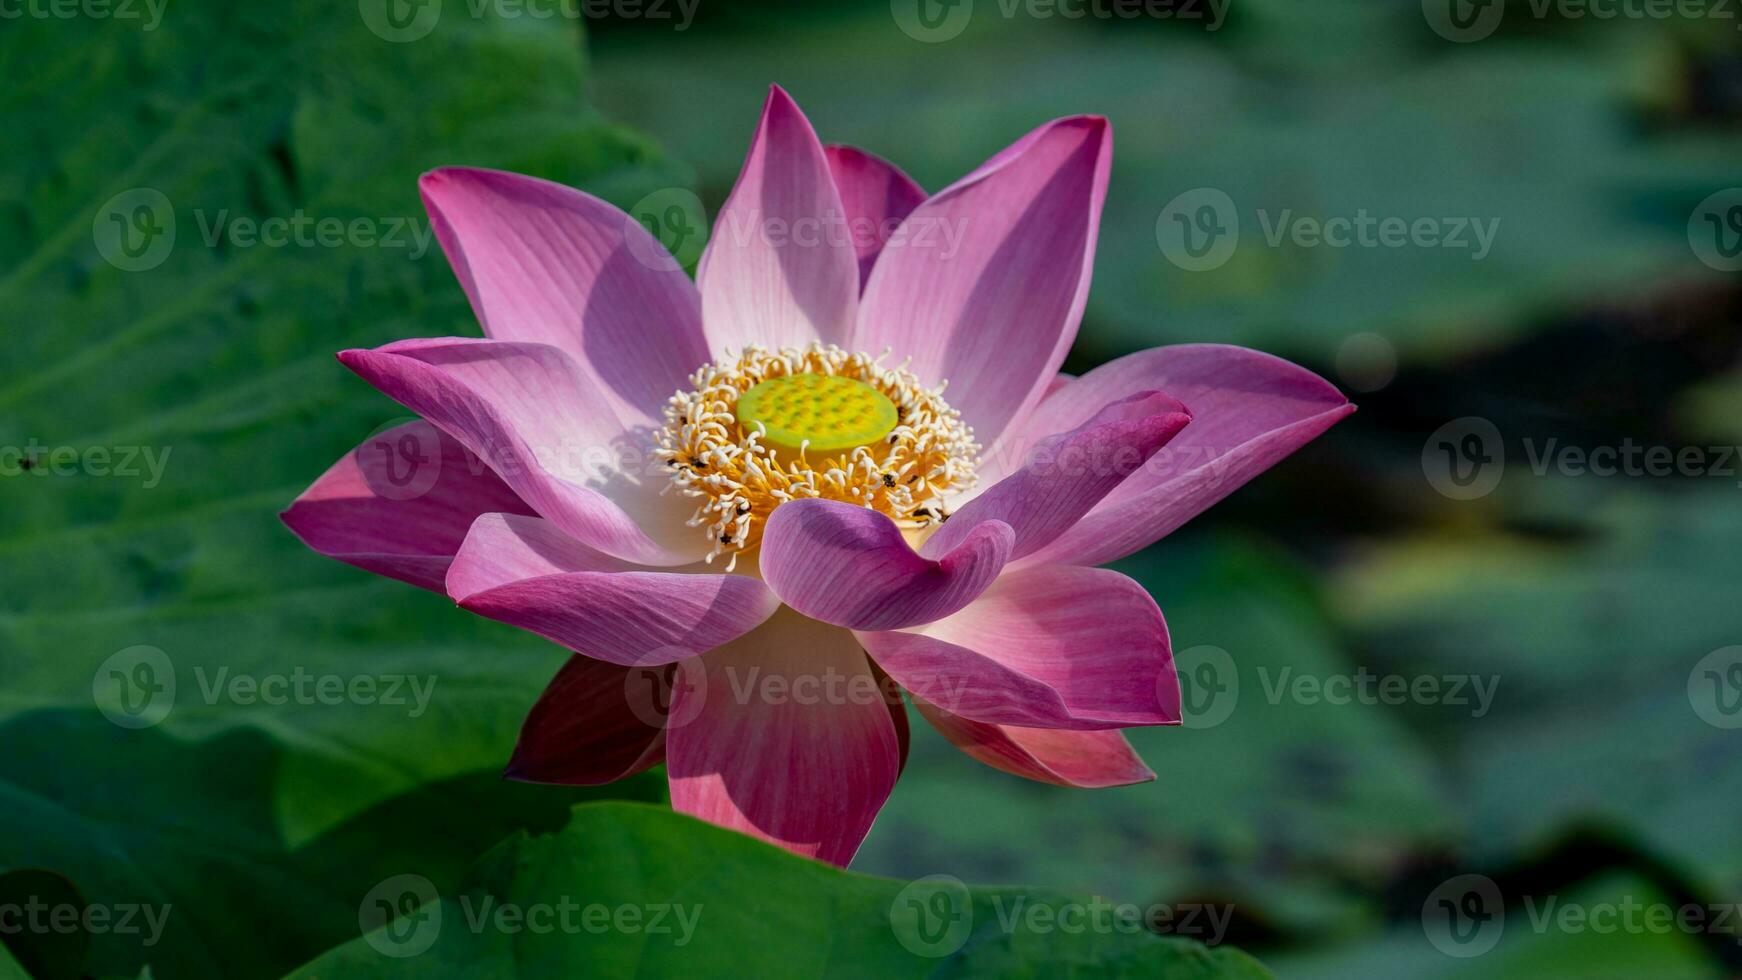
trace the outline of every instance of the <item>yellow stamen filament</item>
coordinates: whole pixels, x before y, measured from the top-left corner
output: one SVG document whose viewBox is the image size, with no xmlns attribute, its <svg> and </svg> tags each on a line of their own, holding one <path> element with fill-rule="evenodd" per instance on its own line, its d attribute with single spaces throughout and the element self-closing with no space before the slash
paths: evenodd
<svg viewBox="0 0 1742 980">
<path fill-rule="evenodd" d="M 906 369 L 880 367 L 877 359 L 830 345 L 812 345 L 809 349 L 747 347 L 742 354 L 704 367 L 691 376 L 692 391 L 676 393 L 665 408 L 666 424 L 656 433 L 654 456 L 670 475 L 671 485 L 700 502 L 690 525 L 706 528 L 713 544 L 708 560 L 730 552 L 729 572 L 741 553 L 759 543 L 763 523 L 781 502 L 809 498 L 838 500 L 876 509 L 906 527 L 924 527 L 947 519 L 942 498 L 972 487 L 979 450 L 971 430 L 942 398 L 943 388 L 928 390 Z"/>
</svg>

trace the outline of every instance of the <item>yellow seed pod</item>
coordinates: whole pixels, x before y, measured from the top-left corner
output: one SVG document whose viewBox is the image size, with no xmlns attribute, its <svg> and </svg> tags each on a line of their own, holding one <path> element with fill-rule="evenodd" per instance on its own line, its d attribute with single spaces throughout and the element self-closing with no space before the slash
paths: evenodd
<svg viewBox="0 0 1742 980">
<path fill-rule="evenodd" d="M 770 378 L 755 385 L 739 398 L 733 414 L 747 429 L 763 428 L 766 442 L 788 449 L 833 452 L 876 443 L 891 432 L 899 421 L 896 406 L 886 395 L 862 381 L 842 376 L 807 373 Z"/>
</svg>

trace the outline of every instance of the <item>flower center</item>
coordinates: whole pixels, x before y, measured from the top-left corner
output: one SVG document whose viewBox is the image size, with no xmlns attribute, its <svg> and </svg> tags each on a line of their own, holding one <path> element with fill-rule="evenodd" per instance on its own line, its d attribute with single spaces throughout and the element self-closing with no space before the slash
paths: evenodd
<svg viewBox="0 0 1742 980">
<path fill-rule="evenodd" d="M 673 395 L 665 410 L 665 424 L 655 435 L 654 455 L 670 475 L 671 486 L 699 501 L 690 525 L 706 528 L 714 546 L 707 559 L 731 552 L 728 571 L 735 567 L 738 555 L 759 543 L 763 523 L 781 502 L 810 498 L 838 500 L 876 509 L 905 527 L 922 527 L 948 519 L 943 498 L 972 487 L 979 449 L 969 428 L 942 398 L 942 387 L 928 390 L 906 369 L 881 367 L 874 358 L 831 345 L 772 351 L 755 346 L 699 369 L 690 379 L 693 390 Z"/>
<path fill-rule="evenodd" d="M 740 424 L 748 428 L 761 427 L 764 439 L 780 447 L 823 452 L 845 450 L 875 443 L 893 431 L 899 418 L 895 403 L 869 383 L 837 375 L 807 373 L 771 378 L 757 384 L 739 398 L 734 413 Z"/>
</svg>

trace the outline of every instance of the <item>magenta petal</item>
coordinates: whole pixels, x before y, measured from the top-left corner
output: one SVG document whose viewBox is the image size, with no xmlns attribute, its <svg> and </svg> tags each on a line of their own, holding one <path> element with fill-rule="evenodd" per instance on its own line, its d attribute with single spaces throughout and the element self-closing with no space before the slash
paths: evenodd
<svg viewBox="0 0 1742 980">
<path fill-rule="evenodd" d="M 783 610 L 756 631 L 699 659 L 706 675 L 676 689 L 671 708 L 674 723 L 667 734 L 666 754 L 672 809 L 755 836 L 802 855 L 845 866 L 852 858 L 894 786 L 901 763 L 898 734 L 869 662 L 850 633 Z"/>
<path fill-rule="evenodd" d="M 773 86 L 737 184 L 716 219 L 711 238 L 697 270 L 706 336 L 713 352 L 756 344 L 771 348 L 805 346 L 815 341 L 845 345 L 850 335 L 858 304 L 858 257 L 845 231 L 843 205 L 822 147 L 808 120 L 784 90 Z"/>
<path fill-rule="evenodd" d="M 916 207 L 878 259 L 863 297 L 853 347 L 868 351 L 894 350 L 927 385 L 949 381 L 948 400 L 974 429 L 982 445 L 993 445 L 1006 427 L 1042 396 L 1059 368 L 1075 336 L 1086 300 L 1111 157 L 1111 132 L 1100 117 L 1073 117 L 1052 122 L 1029 134 L 960 181 Z"/>
<path fill-rule="evenodd" d="M 677 496 L 660 497 L 657 477 L 647 479 L 644 443 L 627 433 L 603 397 L 581 378 L 571 359 L 549 345 L 449 338 L 398 342 L 375 350 L 341 351 L 339 360 L 390 397 L 418 413 L 482 458 L 535 510 L 581 542 L 617 557 L 654 565 L 684 564 L 699 558 L 707 544 L 683 524 L 687 509 Z"/>
<path fill-rule="evenodd" d="M 1076 429 L 1045 440 L 1028 452 L 1019 469 L 962 506 L 919 550 L 923 556 L 936 557 L 954 550 L 986 520 L 1010 525 L 1016 536 L 1010 560 L 1025 557 L 1063 534 L 1188 425 L 1192 417 L 1183 404 L 1158 391 L 1130 395 L 1108 405 Z"/>
<path fill-rule="evenodd" d="M 340 459 L 281 514 L 282 521 L 307 545 L 324 556 L 440 593 L 450 564 L 476 517 L 489 512 L 531 513 L 531 509 L 475 455 L 421 419 L 379 433 Z"/>
<path fill-rule="evenodd" d="M 926 198 L 925 192 L 903 172 L 888 162 L 856 148 L 845 146 L 827 146 L 825 150 L 832 175 L 841 197 L 848 228 L 858 257 L 861 292 L 868 281 L 873 267 L 885 244 L 903 219 Z"/>
<path fill-rule="evenodd" d="M 877 664 L 903 688 L 953 714 L 981 722 L 1028 727 L 1089 730 L 1179 723 L 1179 692 L 1165 624 L 1153 601 L 1138 584 L 1113 570 L 1044 565 L 1008 573 L 969 606 L 954 615 L 911 631 L 857 632 L 858 637 Z"/>
<path fill-rule="evenodd" d="M 1311 372 L 1269 354 L 1223 345 L 1183 345 L 1138 352 L 1098 368 L 1050 396 L 1022 425 L 1031 438 L 1067 429 L 1095 413 L 1104 401 L 1128 392 L 1162 388 L 1192 408 L 1193 423 L 1059 539 L 1029 557 L 1028 561 L 1096 565 L 1131 554 L 1167 534 L 1310 441 L 1356 409 L 1335 387 Z"/>
<path fill-rule="evenodd" d="M 1117 730 L 1079 731 L 1031 728 L 982 723 L 952 714 L 918 698 L 914 705 L 930 724 L 967 755 L 994 768 L 1040 782 L 1080 788 L 1104 788 L 1151 781 L 1156 776 L 1136 754 L 1123 734 Z"/>
<path fill-rule="evenodd" d="M 550 521 L 492 513 L 479 518 L 455 559 L 447 581 L 449 593 L 464 609 L 526 629 L 584 655 L 624 666 L 645 666 L 669 663 L 694 656 L 748 633 L 774 613 L 780 603 L 764 584 L 750 576 L 650 570 L 611 558 L 566 537 Z"/>
<path fill-rule="evenodd" d="M 487 335 L 493 339 L 548 344 L 567 352 L 591 386 L 605 393 L 620 416 L 640 422 L 659 421 L 664 400 L 684 385 L 689 374 L 711 359 L 702 333 L 699 292 L 679 266 L 639 222 L 606 202 L 564 185 L 516 174 L 466 168 L 445 168 L 425 174 L 419 185 L 436 233 Z"/>
<path fill-rule="evenodd" d="M 961 609 L 988 587 L 1008 560 L 1016 536 L 1010 527 L 996 520 L 984 520 L 952 548 L 934 559 L 923 557 L 909 546 L 895 522 L 881 513 L 840 501 L 808 499 L 784 503 L 774 510 L 765 527 L 760 559 L 762 577 L 786 604 L 814 619 L 854 629 L 883 630 L 926 623 Z"/>
<path fill-rule="evenodd" d="M 567 661 L 537 701 L 523 725 L 505 776 L 519 781 L 568 785 L 601 785 L 641 772 L 664 760 L 663 708 L 659 703 L 656 670 L 672 671 L 675 667 L 641 670 L 618 666 L 576 654 Z"/>
</svg>

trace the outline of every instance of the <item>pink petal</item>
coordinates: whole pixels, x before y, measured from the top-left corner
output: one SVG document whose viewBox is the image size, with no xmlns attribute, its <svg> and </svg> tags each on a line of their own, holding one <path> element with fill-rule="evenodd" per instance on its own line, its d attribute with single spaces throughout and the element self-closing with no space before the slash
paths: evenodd
<svg viewBox="0 0 1742 980">
<path fill-rule="evenodd" d="M 750 576 L 651 570 L 607 556 L 563 535 L 554 524 L 535 518 L 490 513 L 478 519 L 454 560 L 446 582 L 451 596 L 465 609 L 530 631 L 587 656 L 625 666 L 666 664 L 694 656 L 748 633 L 774 613 L 780 603 L 763 583 Z"/>
<path fill-rule="evenodd" d="M 925 192 L 903 172 L 888 162 L 856 148 L 836 145 L 825 147 L 830 169 L 840 195 L 858 258 L 860 290 L 868 281 L 875 261 L 899 223 L 926 198 Z"/>
<path fill-rule="evenodd" d="M 1072 731 L 987 724 L 954 715 L 918 698 L 914 706 L 941 733 L 966 754 L 994 768 L 1029 779 L 1057 785 L 1084 788 L 1103 788 L 1152 781 L 1156 775 L 1140 760 L 1122 733 L 1116 730 Z"/>
<path fill-rule="evenodd" d="M 1141 470 L 1119 486 L 1070 531 L 1029 558 L 1033 562 L 1059 562 L 1088 565 L 1101 564 L 1135 552 L 1167 534 L 1328 429 L 1355 409 L 1335 387 L 1307 370 L 1267 354 L 1223 345 L 1182 345 L 1139 352 L 1097 368 L 1046 400 L 1022 425 L 1030 437 L 1068 429 L 1098 410 L 1099 404 L 1127 392 L 1163 388 L 1192 409 L 1194 422 Z"/>
<path fill-rule="evenodd" d="M 1187 426 L 1192 417 L 1183 404 L 1163 393 L 1150 391 L 1131 395 L 1108 405 L 1077 429 L 1039 442 L 1015 472 L 969 501 L 926 541 L 919 554 L 932 558 L 953 550 L 984 521 L 996 521 L 1010 526 L 1015 532 L 1012 561 L 1034 552 L 1065 532 Z"/>
<path fill-rule="evenodd" d="M 786 502 L 774 510 L 765 527 L 760 559 L 762 577 L 783 601 L 811 618 L 855 629 L 894 629 L 928 622 L 963 608 L 989 586 L 1009 559 L 1016 532 L 997 520 L 984 520 L 947 552 L 928 558 L 914 552 L 893 520 L 873 510 L 838 501 L 809 499 Z"/>
<path fill-rule="evenodd" d="M 853 346 L 866 352 L 892 348 L 896 362 L 911 357 L 909 367 L 927 385 L 950 381 L 946 397 L 974 429 L 982 445 L 993 445 L 1006 426 L 1040 398 L 1057 372 L 1075 336 L 1086 300 L 1111 157 L 1111 132 L 1100 117 L 1072 117 L 1039 128 L 954 185 L 919 205 L 902 224 L 902 244 L 891 243 L 880 255 L 864 295 Z"/>
<path fill-rule="evenodd" d="M 523 725 L 505 776 L 518 781 L 567 785 L 601 785 L 638 773 L 664 760 L 664 728 L 657 723 L 665 709 L 658 702 L 655 671 L 626 668 L 576 654 L 568 660 L 537 701 Z"/>
<path fill-rule="evenodd" d="M 701 330 L 700 297 L 694 285 L 656 239 L 637 220 L 597 198 L 556 183 L 506 172 L 448 167 L 425 174 L 419 185 L 437 234 L 486 334 L 493 339 L 548 344 L 567 352 L 589 387 L 604 392 L 618 416 L 641 423 L 658 421 L 666 398 L 686 384 L 687 376 L 711 359 Z"/>
<path fill-rule="evenodd" d="M 490 512 L 530 513 L 531 509 L 477 457 L 421 419 L 379 433 L 340 459 L 280 515 L 286 526 L 311 548 L 325 556 L 440 593 L 450 564 L 477 515 Z"/>
<path fill-rule="evenodd" d="M 822 147 L 808 120 L 784 90 L 772 87 L 738 182 L 715 221 L 712 237 L 697 270 L 708 346 L 715 352 L 754 343 L 769 347 L 802 347 L 816 340 L 845 345 L 854 324 L 858 292 L 858 257 L 844 225 L 844 208 Z"/>
<path fill-rule="evenodd" d="M 556 348 L 539 344 L 451 338 L 405 341 L 377 349 L 341 351 L 339 359 L 371 384 L 417 413 L 484 459 L 529 505 L 583 543 L 617 557 L 661 566 L 693 562 L 705 551 L 706 541 L 683 524 L 687 509 L 678 496 L 658 496 L 660 475 L 648 476 L 643 440 L 626 433 L 605 399 L 582 379 L 573 362 Z"/>
<path fill-rule="evenodd" d="M 981 722 L 1028 727 L 1085 730 L 1179 723 L 1179 692 L 1165 624 L 1151 597 L 1136 583 L 1113 570 L 1043 565 L 1008 573 L 963 611 L 913 631 L 857 632 L 873 660 L 905 689 L 951 713 Z"/>
<path fill-rule="evenodd" d="M 676 810 L 755 836 L 798 853 L 842 866 L 849 863 L 895 784 L 900 764 L 899 736 L 869 663 L 850 633 L 783 610 L 756 631 L 702 657 L 706 681 L 678 688 L 672 704 L 673 715 L 688 719 L 668 732 L 666 753 L 672 806 Z"/>
</svg>

